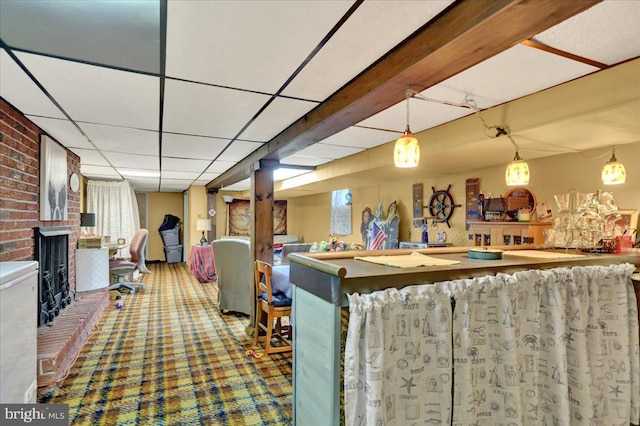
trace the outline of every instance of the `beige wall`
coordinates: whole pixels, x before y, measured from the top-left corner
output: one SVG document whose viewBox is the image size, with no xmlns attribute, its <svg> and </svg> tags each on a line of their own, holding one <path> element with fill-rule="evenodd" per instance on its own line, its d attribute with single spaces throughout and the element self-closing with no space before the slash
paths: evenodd
<svg viewBox="0 0 640 426">
<path fill-rule="evenodd" d="M 171 214 L 180 218 L 183 220 L 183 212 L 184 202 L 182 193 L 156 192 L 151 192 L 147 194 L 148 198 L 148 227 L 149 231 L 148 250 L 148 260 L 152 261 L 157 260 L 164 261 L 165 257 L 162 239 L 158 231 L 163 221 L 166 214 Z M 181 237 L 180 241 L 184 244 L 184 240 L 181 231 Z"/>
<path fill-rule="evenodd" d="M 353 196 L 352 225 L 353 234 L 338 237 L 347 242 L 361 242 L 360 227 L 362 210 L 368 205 L 374 211 L 381 200 L 385 215 L 387 206 L 394 200 L 398 201 L 398 214 L 400 218 L 400 241 L 419 241 L 421 237 L 419 230 L 411 227 L 412 212 L 412 184 L 423 183 L 424 204 L 428 202 L 433 186 L 437 190 L 444 190 L 451 184 L 451 192 L 455 202 L 463 205 L 452 216 L 450 229 L 444 224 L 429 228 L 430 241 L 434 241 L 437 231 L 446 231 L 449 241 L 456 245 L 469 245 L 465 228 L 465 179 L 480 177 L 480 186 L 484 193 L 496 197 L 509 190 L 504 181 L 505 165 L 474 170 L 467 173 L 446 175 L 433 179 L 396 180 L 359 188 L 350 188 Z M 532 178 L 527 188 L 534 193 L 538 202 L 548 201 L 555 207 L 552 195 L 574 189 L 580 192 L 594 192 L 599 189 L 613 193 L 620 208 L 629 209 L 640 209 L 640 142 L 616 146 L 616 157 L 624 164 L 627 171 L 627 182 L 622 185 L 604 187 L 599 173 L 611 154 L 603 158 L 589 159 L 584 156 L 596 157 L 604 150 L 596 150 L 591 152 L 566 154 L 528 161 Z M 307 242 L 325 240 L 329 237 L 331 193 L 296 198 L 289 203 L 289 217 L 295 218 L 297 233 Z"/>
<path fill-rule="evenodd" d="M 198 219 L 208 218 L 207 197 L 206 187 L 202 186 L 191 186 L 187 192 L 188 202 L 188 219 L 187 223 L 188 229 L 185 229 L 184 234 L 184 246 L 188 255 L 193 244 L 199 244 L 202 237 L 202 231 L 197 231 L 196 226 Z M 217 212 L 216 217 L 220 214 Z"/>
</svg>

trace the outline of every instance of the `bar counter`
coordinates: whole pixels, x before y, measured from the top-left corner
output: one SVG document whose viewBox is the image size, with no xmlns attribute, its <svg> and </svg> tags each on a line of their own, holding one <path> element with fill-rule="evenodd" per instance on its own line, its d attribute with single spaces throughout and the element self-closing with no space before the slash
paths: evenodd
<svg viewBox="0 0 640 426">
<path fill-rule="evenodd" d="M 565 267 L 630 263 L 640 269 L 640 250 L 636 249 L 620 254 L 587 254 L 583 257 L 556 259 L 547 259 L 508 257 L 498 260 L 469 259 L 468 254 L 469 247 L 409 249 L 320 253 L 293 253 L 289 255 L 290 267 L 290 281 L 294 287 L 293 318 L 294 322 L 293 377 L 293 424 L 304 425 L 340 425 L 342 352 L 346 325 L 342 323 L 348 316 L 347 294 L 358 292 L 362 294 L 393 287 L 400 288 L 407 286 L 506 273 L 510 274 L 531 269 L 545 269 Z M 363 256 L 409 255 L 414 251 L 428 256 L 459 261 L 457 265 L 401 268 L 381 265 L 354 259 Z M 491 246 L 491 249 L 514 250 L 546 250 L 544 246 L 536 245 L 506 246 Z M 577 254 L 576 250 L 555 249 L 550 252 Z M 635 286 L 637 298 L 639 294 L 639 287 Z"/>
<path fill-rule="evenodd" d="M 630 263 L 640 266 L 640 251 L 632 251 L 620 254 L 587 254 L 583 257 L 563 259 L 507 258 L 495 260 L 470 259 L 467 254 L 468 250 L 475 247 L 453 247 L 449 248 L 405 249 L 366 251 L 354 251 L 311 253 L 290 253 L 290 279 L 291 283 L 320 298 L 335 305 L 347 306 L 346 294 L 355 292 L 364 293 L 391 287 L 401 288 L 408 285 L 424 284 L 456 279 L 493 275 L 497 273 L 512 273 L 529 269 L 546 269 L 560 267 Z M 407 268 L 399 268 L 380 265 L 353 259 L 356 256 L 406 255 L 415 252 L 444 259 L 461 261 L 460 264 L 448 266 L 426 266 Z M 501 249 L 506 251 L 525 250 L 545 250 L 551 252 L 576 254 L 575 249 L 566 250 L 562 249 L 547 250 L 545 246 L 537 245 L 491 246 L 491 249 Z"/>
</svg>

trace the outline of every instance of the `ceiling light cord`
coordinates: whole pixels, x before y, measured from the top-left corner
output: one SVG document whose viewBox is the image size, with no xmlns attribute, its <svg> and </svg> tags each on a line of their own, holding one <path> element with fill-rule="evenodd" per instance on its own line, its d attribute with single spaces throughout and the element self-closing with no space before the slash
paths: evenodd
<svg viewBox="0 0 640 426">
<path fill-rule="evenodd" d="M 606 151 L 599 155 L 595 156 L 590 156 L 586 155 L 583 151 L 579 150 L 578 149 L 577 153 L 585 158 L 593 160 L 600 159 L 607 156 L 611 151 L 612 153 L 612 158 L 614 158 L 614 161 L 618 161 L 615 158 L 615 147 L 611 145 Z"/>
<path fill-rule="evenodd" d="M 409 98 L 415 95 L 411 93 L 413 92 L 411 89 L 407 88 L 406 93 L 406 125 L 405 132 L 409 131 L 410 116 L 409 105 Z"/>
</svg>

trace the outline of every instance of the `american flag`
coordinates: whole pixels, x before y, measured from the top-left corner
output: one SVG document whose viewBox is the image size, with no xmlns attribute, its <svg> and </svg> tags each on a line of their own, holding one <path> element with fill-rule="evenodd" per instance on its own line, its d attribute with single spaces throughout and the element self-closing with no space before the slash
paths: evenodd
<svg viewBox="0 0 640 426">
<path fill-rule="evenodd" d="M 374 237 L 369 244 L 368 250 L 376 250 L 380 248 L 387 239 L 387 236 L 381 228 L 374 222 L 373 224 L 372 233 Z"/>
</svg>

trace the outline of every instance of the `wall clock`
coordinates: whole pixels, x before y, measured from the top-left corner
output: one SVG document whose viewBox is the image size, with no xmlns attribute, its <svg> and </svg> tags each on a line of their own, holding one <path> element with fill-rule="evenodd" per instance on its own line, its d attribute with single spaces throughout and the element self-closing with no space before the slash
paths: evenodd
<svg viewBox="0 0 640 426">
<path fill-rule="evenodd" d="M 77 173 L 72 173 L 69 179 L 69 183 L 71 191 L 76 192 L 78 192 L 80 184 L 79 179 L 79 177 Z"/>
</svg>

